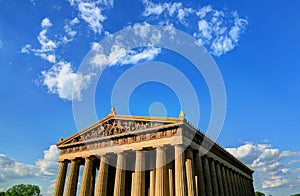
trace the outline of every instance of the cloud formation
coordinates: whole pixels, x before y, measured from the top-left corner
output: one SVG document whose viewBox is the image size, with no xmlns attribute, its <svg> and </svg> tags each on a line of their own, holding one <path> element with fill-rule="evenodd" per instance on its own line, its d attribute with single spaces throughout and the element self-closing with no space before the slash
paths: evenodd
<svg viewBox="0 0 300 196">
<path fill-rule="evenodd" d="M 225 149 L 235 156 L 240 159 L 246 164 L 254 169 L 255 171 L 254 175 L 258 176 L 255 180 L 257 188 L 267 189 L 266 190 L 277 187 L 285 187 L 287 188 L 294 187 L 297 183 L 294 177 L 294 173 L 299 175 L 300 170 L 296 168 L 296 169 L 290 166 L 287 161 L 288 159 L 293 158 L 300 156 L 300 152 L 285 151 L 281 151 L 278 149 L 273 147 L 269 144 L 254 144 L 249 142 L 235 148 L 227 148 Z"/>
<path fill-rule="evenodd" d="M 101 1 L 95 1 L 73 0 L 69 0 L 71 6 L 75 7 L 79 12 L 79 17 L 84 20 L 93 31 L 93 32 L 97 34 L 101 34 L 102 32 L 103 27 L 102 23 L 108 18 L 102 13 L 104 11 L 103 10 L 107 9 L 113 6 L 113 1 L 99 0 Z"/>
<path fill-rule="evenodd" d="M 57 170 L 58 166 L 59 165 L 57 161 L 59 156 L 59 152 L 56 146 L 57 145 L 51 145 L 48 150 L 45 150 L 43 159 L 39 159 L 36 161 L 36 165 L 40 170 L 41 173 L 46 176 L 54 176 L 57 174 Z"/>
<path fill-rule="evenodd" d="M 58 168 L 58 164 L 57 162 L 59 154 L 57 149 L 55 145 L 51 145 L 48 150 L 44 151 L 44 158 L 42 159 L 36 160 L 38 161 L 34 164 L 27 164 L 19 162 L 12 158 L 4 154 L 0 154 L 0 182 L 3 183 L 12 182 L 17 179 L 23 179 L 42 178 L 46 179 L 53 178 L 56 176 Z"/>
<path fill-rule="evenodd" d="M 170 30 L 169 34 L 172 38 L 171 30 L 173 32 L 175 27 L 192 35 L 197 40 L 198 44 L 203 44 L 212 55 L 220 56 L 234 49 L 238 44 L 241 34 L 245 31 L 247 24 L 247 20 L 239 17 L 237 12 L 230 12 L 223 10 L 216 10 L 209 5 L 194 8 L 186 6 L 183 2 L 173 2 L 155 3 L 150 0 L 142 0 L 141 4 L 144 8 L 143 12 L 137 17 L 139 21 L 129 26 L 134 28 L 135 34 L 141 38 L 150 38 L 149 49 L 129 50 L 117 45 L 113 47 L 110 54 L 98 53 L 92 61 L 92 66 L 101 67 L 128 64 L 134 64 L 148 60 L 152 60 L 162 51 L 154 45 L 160 41 L 163 32 L 149 32 L 149 25 L 162 25 Z M 73 9 L 72 13 L 72 17 L 64 19 L 63 25 L 56 21 L 52 22 L 49 17 L 42 18 L 40 25 L 41 29 L 36 37 L 40 46 L 33 46 L 27 43 L 21 50 L 22 53 L 32 54 L 39 57 L 49 63 L 48 68 L 41 72 L 41 84 L 45 86 L 50 94 L 56 94 L 61 98 L 67 100 L 81 100 L 81 96 L 82 90 L 86 89 L 92 75 L 83 75 L 75 71 L 79 64 L 71 64 L 71 60 L 69 56 L 65 55 L 65 49 L 69 47 L 74 41 L 84 38 L 90 43 L 99 42 L 99 38 L 104 38 L 110 35 L 109 30 L 103 23 L 110 20 L 108 12 L 115 8 L 113 0 L 100 0 L 96 1 L 82 0 L 67 0 Z M 88 31 L 88 34 L 78 32 L 82 27 Z"/>
<path fill-rule="evenodd" d="M 144 17 L 155 16 L 154 20 L 159 18 L 159 20 L 163 19 L 167 21 L 166 23 L 175 23 L 178 21 L 187 28 L 182 30 L 192 31 L 193 36 L 197 39 L 199 44 L 201 44 L 205 46 L 209 49 L 210 53 L 216 56 L 220 56 L 234 49 L 238 43 L 239 39 L 241 35 L 245 30 L 248 23 L 246 19 L 240 17 L 236 11 L 232 12 L 227 12 L 224 10 L 219 10 L 213 9 L 210 5 L 201 7 L 197 9 L 183 6 L 183 3 L 179 2 L 172 3 L 168 2 L 162 3 L 154 3 L 149 0 L 144 0 L 145 9 L 143 13 Z"/>
<path fill-rule="evenodd" d="M 139 51 L 132 50 L 128 50 L 118 45 L 113 45 L 109 54 L 104 54 L 103 51 L 102 47 L 98 43 L 94 43 L 92 47 L 92 50 L 97 51 L 97 52 L 93 58 L 91 59 L 90 63 L 94 66 L 102 69 L 107 66 L 121 65 L 130 64 L 135 64 L 148 60 L 152 60 L 161 52 L 161 48 L 152 47 L 144 49 L 140 49 Z"/>
<path fill-rule="evenodd" d="M 36 56 L 38 56 L 47 61 L 51 63 L 56 63 L 55 49 L 58 47 L 58 42 L 55 41 L 51 39 L 47 36 L 48 29 L 53 26 L 49 18 L 44 18 L 41 22 L 41 27 L 42 29 L 37 37 L 37 39 L 41 47 L 41 48 L 36 49 L 31 47 L 31 45 L 29 44 L 25 45 L 21 50 L 22 53 L 31 53 L 31 52 Z"/>
<path fill-rule="evenodd" d="M 70 100 L 81 100 L 81 96 L 82 90 L 86 89 L 92 76 L 93 75 L 83 75 L 80 73 L 76 73 L 72 68 L 70 63 L 62 61 L 52 66 L 49 70 L 43 71 L 42 72 L 42 78 L 41 83 L 48 88 L 48 92 L 54 94 L 58 94 L 59 97 L 63 99 Z"/>
</svg>

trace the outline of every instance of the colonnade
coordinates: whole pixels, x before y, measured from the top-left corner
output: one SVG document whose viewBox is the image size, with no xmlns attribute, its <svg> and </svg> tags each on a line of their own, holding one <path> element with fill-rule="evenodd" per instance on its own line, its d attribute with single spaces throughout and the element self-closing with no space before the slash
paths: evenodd
<svg viewBox="0 0 300 196">
<path fill-rule="evenodd" d="M 159 147 L 155 149 L 151 156 L 146 156 L 149 151 L 131 151 L 132 157 L 129 157 L 128 152 L 124 152 L 115 154 L 109 154 L 98 156 L 93 156 L 68 160 L 60 161 L 60 168 L 58 173 L 54 195 L 59 196 L 63 195 L 70 196 L 75 196 L 77 191 L 79 172 L 80 165 L 84 165 L 82 177 L 80 184 L 80 196 L 104 196 L 108 195 L 119 196 L 141 196 L 145 195 L 152 196 L 163 196 L 167 195 L 174 196 L 193 196 L 195 195 L 200 196 L 204 195 L 209 196 L 253 196 L 254 192 L 252 180 L 252 176 L 246 176 L 244 172 L 239 172 L 226 162 L 217 161 L 209 155 L 203 155 L 198 151 L 190 148 L 186 148 L 182 145 L 177 145 L 170 147 Z M 169 162 L 167 158 L 172 155 L 176 159 Z M 115 167 L 109 164 L 112 159 L 116 162 Z M 133 160 L 132 165 L 127 165 L 129 160 Z M 132 170 L 126 170 L 126 168 L 132 168 Z"/>
</svg>

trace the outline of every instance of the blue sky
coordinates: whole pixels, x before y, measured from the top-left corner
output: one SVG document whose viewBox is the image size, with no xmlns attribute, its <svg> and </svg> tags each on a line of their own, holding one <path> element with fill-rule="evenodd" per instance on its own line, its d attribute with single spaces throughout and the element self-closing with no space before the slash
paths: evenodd
<svg viewBox="0 0 300 196">
<path fill-rule="evenodd" d="M 299 144 L 300 88 L 300 64 L 298 60 L 300 48 L 300 24 L 299 1 L 291 0 L 285 2 L 260 0 L 248 1 L 160 1 L 94 1 L 75 0 L 71 1 L 38 0 L 24 1 L 0 0 L 0 91 L 1 95 L 0 130 L 1 135 L 0 152 L 0 190 L 5 190 L 10 186 L 17 183 L 32 183 L 40 185 L 44 195 L 51 195 L 56 176 L 58 151 L 53 145 L 62 137 L 66 137 L 78 131 L 73 117 L 72 102 L 80 101 L 88 87 L 91 75 L 82 75 L 76 72 L 88 52 L 99 49 L 99 42 L 124 28 L 133 27 L 142 29 L 150 25 L 158 25 L 180 30 L 192 36 L 207 49 L 215 61 L 222 75 L 226 90 L 227 104 L 226 118 L 217 142 L 226 148 L 256 171 L 254 177 L 256 189 L 274 195 L 288 195 L 300 191 L 300 148 Z M 99 80 L 95 94 L 95 108 L 99 119 L 107 115 L 111 106 L 111 96 L 114 85 L 120 76 L 136 64 L 151 61 L 163 62 L 173 66 L 187 76 L 198 96 L 201 113 L 199 128 L 205 132 L 210 118 L 211 106 L 209 90 L 203 77 L 188 60 L 181 57 L 176 52 L 156 47 L 146 47 L 123 52 L 123 48 L 115 48 L 115 52 L 124 55 L 119 60 L 113 59 L 113 55 L 101 56 L 102 64 L 97 64 L 103 71 Z M 148 82 L 141 85 L 132 92 L 129 103 L 130 113 L 137 115 L 147 115 L 151 114 L 177 116 L 181 107 L 175 90 L 158 82 Z M 78 87 L 72 96 L 73 82 L 76 77 L 80 78 Z M 187 118 L 192 115 L 187 113 Z"/>
</svg>

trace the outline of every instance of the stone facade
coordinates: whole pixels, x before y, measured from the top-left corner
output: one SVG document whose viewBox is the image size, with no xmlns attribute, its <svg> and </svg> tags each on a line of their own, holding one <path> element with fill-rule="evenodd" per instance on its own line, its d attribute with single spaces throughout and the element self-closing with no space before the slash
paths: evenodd
<svg viewBox="0 0 300 196">
<path fill-rule="evenodd" d="M 105 118 L 66 139 L 62 139 L 56 144 L 61 153 L 59 158 L 60 166 L 54 192 L 55 196 L 65 195 L 70 196 L 75 196 L 78 188 L 80 196 L 104 196 L 108 195 L 121 196 L 141 196 L 145 195 L 152 196 L 186 196 L 202 195 L 211 196 L 254 196 L 252 175 L 253 171 L 217 144 L 208 138 L 188 122 L 181 111 L 179 118 L 161 118 L 137 116 L 130 116 L 116 115 L 113 109 L 111 113 Z M 80 166 L 83 170 L 80 186 L 77 188 Z"/>
</svg>

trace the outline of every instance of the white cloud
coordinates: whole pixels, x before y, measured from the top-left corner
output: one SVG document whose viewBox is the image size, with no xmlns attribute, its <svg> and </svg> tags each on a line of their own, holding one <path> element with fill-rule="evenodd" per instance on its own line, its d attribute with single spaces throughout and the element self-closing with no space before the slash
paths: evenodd
<svg viewBox="0 0 300 196">
<path fill-rule="evenodd" d="M 28 53 L 28 54 L 32 52 L 35 56 L 38 56 L 47 61 L 51 63 L 56 63 L 55 49 L 58 47 L 58 43 L 51 39 L 47 36 L 48 28 L 51 28 L 49 27 L 53 26 L 49 18 L 44 18 L 41 23 L 41 25 L 42 29 L 37 37 L 38 40 L 40 45 L 41 45 L 41 48 L 36 49 L 31 47 L 30 43 L 26 45 L 21 49 L 21 53 Z"/>
<path fill-rule="evenodd" d="M 138 52 L 132 51 L 127 55 L 122 58 L 119 59 L 118 62 L 120 65 L 127 64 L 136 64 L 142 62 L 140 61 L 149 60 L 153 60 L 161 51 L 161 49 L 159 48 L 148 48 Z"/>
<path fill-rule="evenodd" d="M 39 169 L 40 167 L 40 172 L 44 175 L 56 175 L 58 166 L 59 165 L 57 161 L 59 156 L 59 152 L 56 146 L 57 145 L 51 145 L 48 150 L 46 150 L 44 151 L 44 155 L 43 159 L 41 159 L 37 160 L 36 165 Z"/>
<path fill-rule="evenodd" d="M 244 31 L 248 23 L 246 19 L 239 18 L 239 17 L 236 11 L 231 14 L 225 14 L 225 11 L 212 10 L 211 7 L 206 7 L 198 12 L 197 12 L 199 16 L 200 20 L 198 22 L 198 31 L 193 35 L 198 39 L 199 43 L 201 43 L 210 47 L 211 53 L 217 56 L 220 56 L 232 50 L 237 44 L 239 40 L 240 36 Z"/>
<path fill-rule="evenodd" d="M 43 28 L 47 28 L 52 26 L 52 24 L 49 18 L 44 18 L 41 23 L 41 27 Z"/>
<path fill-rule="evenodd" d="M 118 45 L 113 45 L 109 54 L 104 54 L 100 45 L 96 43 L 94 43 L 92 47 L 97 52 L 90 62 L 93 66 L 98 67 L 103 69 L 104 67 L 109 66 L 119 65 L 130 64 L 136 64 L 142 62 L 140 61 L 150 60 L 154 59 L 161 51 L 161 49 L 152 47 L 141 50 L 140 51 L 128 50 Z"/>
<path fill-rule="evenodd" d="M 22 163 L 18 162 L 12 158 L 8 157 L 7 155 L 1 154 L 0 155 L 0 182 L 3 183 L 9 180 L 16 179 L 32 177 L 37 176 L 38 172 L 38 168 L 36 166 Z"/>
<path fill-rule="evenodd" d="M 205 20 L 199 20 L 198 23 L 198 27 L 201 34 L 201 35 L 204 39 L 211 40 L 212 38 L 211 32 L 212 30 L 207 21 Z"/>
<path fill-rule="evenodd" d="M 108 55 L 106 55 L 104 54 L 100 45 L 94 44 L 92 48 L 97 49 L 97 54 L 91 59 L 90 63 L 94 66 L 101 68 L 103 68 L 107 66 L 111 66 L 117 64 L 118 60 L 126 55 L 127 51 L 124 48 L 117 45 L 112 46 L 111 51 Z"/>
<path fill-rule="evenodd" d="M 247 143 L 235 148 L 226 148 L 227 152 L 228 151 L 248 165 L 254 168 L 255 173 L 254 173 L 257 177 L 256 181 L 258 188 L 268 189 L 277 187 L 282 186 L 286 186 L 287 188 L 296 184 L 293 174 L 300 172 L 299 168 L 291 167 L 289 163 L 287 163 L 285 159 L 290 159 L 295 157 L 300 156 L 300 152 L 286 151 L 281 151 L 277 148 L 273 148 L 270 144 L 260 144 Z"/>
<path fill-rule="evenodd" d="M 38 184 L 40 187 L 43 195 L 52 195 L 52 190 L 53 192 L 57 173 L 59 168 L 58 160 L 59 156 L 58 150 L 55 145 L 51 145 L 48 150 L 44 150 L 44 156 L 42 159 L 38 159 L 35 164 L 28 164 L 22 163 L 4 154 L 0 154 L 0 191 L 5 191 L 9 187 L 15 185 L 16 182 L 20 182 L 20 183 L 36 181 L 40 182 L 42 184 Z M 44 185 L 46 184 L 48 190 L 44 190 Z"/>
<path fill-rule="evenodd" d="M 50 69 L 46 71 L 42 71 L 42 84 L 46 86 L 48 88 L 48 92 L 54 94 L 58 94 L 59 97 L 63 99 L 70 100 L 81 100 L 81 96 L 82 90 L 86 89 L 90 81 L 91 77 L 91 75 L 83 75 L 79 73 L 75 73 L 72 68 L 70 63 L 62 61 L 54 65 Z"/>
<path fill-rule="evenodd" d="M 74 38 L 77 33 L 77 31 L 73 30 L 73 26 L 79 23 L 79 20 L 76 16 L 75 18 L 69 21 L 68 22 L 68 23 L 64 25 L 65 34 L 62 39 L 62 40 L 65 44 L 69 42 L 73 41 Z"/>
<path fill-rule="evenodd" d="M 57 46 L 57 44 L 52 40 L 47 37 L 46 32 L 47 34 L 47 29 L 43 29 L 39 34 L 37 38 L 39 42 L 41 45 L 41 49 L 35 50 L 33 51 L 40 52 L 46 52 L 53 51 Z"/>
<path fill-rule="evenodd" d="M 23 47 L 22 46 L 21 53 L 25 53 L 29 54 L 31 50 L 31 45 L 27 44 Z"/>
<path fill-rule="evenodd" d="M 95 2 L 79 0 L 69 0 L 71 6 L 77 7 L 75 8 L 78 9 L 80 18 L 82 18 L 96 34 L 101 34 L 102 32 L 103 27 L 102 23 L 108 18 L 102 14 L 102 11 L 107 8 L 113 6 L 113 1 L 105 1 L 107 0 L 101 1 L 95 1 Z"/>
<path fill-rule="evenodd" d="M 163 4 L 155 4 L 150 1 L 146 0 L 143 1 L 143 2 L 145 5 L 145 9 L 143 15 L 146 16 L 155 15 L 159 15 L 166 9 L 166 5 L 165 3 Z"/>
<path fill-rule="evenodd" d="M 207 6 L 205 6 L 201 8 L 197 11 L 196 10 L 196 15 L 201 19 L 206 17 L 206 16 L 209 12 L 213 11 L 212 7 L 209 5 Z"/>
<path fill-rule="evenodd" d="M 150 24 L 145 22 L 145 23 L 142 24 L 138 23 L 134 24 L 133 27 L 135 35 L 137 35 L 144 39 L 147 38 L 150 32 Z"/>
<path fill-rule="evenodd" d="M 154 3 L 150 0 L 145 0 L 143 1 L 145 8 L 143 14 L 144 17 L 154 16 L 153 20 L 158 20 L 158 16 L 160 21 L 165 20 L 165 23 L 177 23 L 181 24 L 185 26 L 187 31 L 193 31 L 193 36 L 197 39 L 197 43 L 206 46 L 209 50 L 210 53 L 216 56 L 220 56 L 234 49 L 238 43 L 241 35 L 245 30 L 248 23 L 247 19 L 240 18 L 236 12 L 229 12 L 225 10 L 218 10 L 214 9 L 210 6 L 204 6 L 199 8 L 199 9 L 187 7 L 181 2 L 176 2 Z"/>
<path fill-rule="evenodd" d="M 82 19 L 86 21 L 96 34 L 97 33 L 101 33 L 103 27 L 101 23 L 107 18 L 101 14 L 101 9 L 97 7 L 95 3 L 81 2 L 80 4 L 79 2 L 78 8 L 81 14 Z"/>
<path fill-rule="evenodd" d="M 264 189 L 268 188 L 272 188 L 282 186 L 288 184 L 288 179 L 277 176 L 272 176 L 270 180 L 267 180 L 263 181 L 262 188 Z"/>
<path fill-rule="evenodd" d="M 0 181 L 1 183 L 5 183 L 16 180 L 17 179 L 29 179 L 43 177 L 41 178 L 48 177 L 46 178 L 52 177 L 50 176 L 55 177 L 57 173 L 58 167 L 57 161 L 59 156 L 58 151 L 55 145 L 51 145 L 53 146 L 50 146 L 49 150 L 44 151 L 44 158 L 37 161 L 35 165 L 31 164 L 27 164 L 19 162 L 12 158 L 4 154 L 0 154 Z"/>
<path fill-rule="evenodd" d="M 181 2 L 169 3 L 170 2 L 160 3 L 156 4 L 151 1 L 144 0 L 143 2 L 145 6 L 145 11 L 144 9 L 143 15 L 147 17 L 152 15 L 157 16 L 161 15 L 162 13 L 166 12 L 165 16 L 173 16 L 177 18 L 182 24 L 185 24 L 185 17 L 194 12 L 194 10 L 190 8 L 184 8 L 182 3 Z"/>
<path fill-rule="evenodd" d="M 299 158 L 298 160 L 293 160 L 287 163 L 290 165 L 293 164 L 300 163 L 300 162 Z"/>
<path fill-rule="evenodd" d="M 76 17 L 70 21 L 70 25 L 74 25 L 79 23 L 79 19 Z"/>
</svg>

